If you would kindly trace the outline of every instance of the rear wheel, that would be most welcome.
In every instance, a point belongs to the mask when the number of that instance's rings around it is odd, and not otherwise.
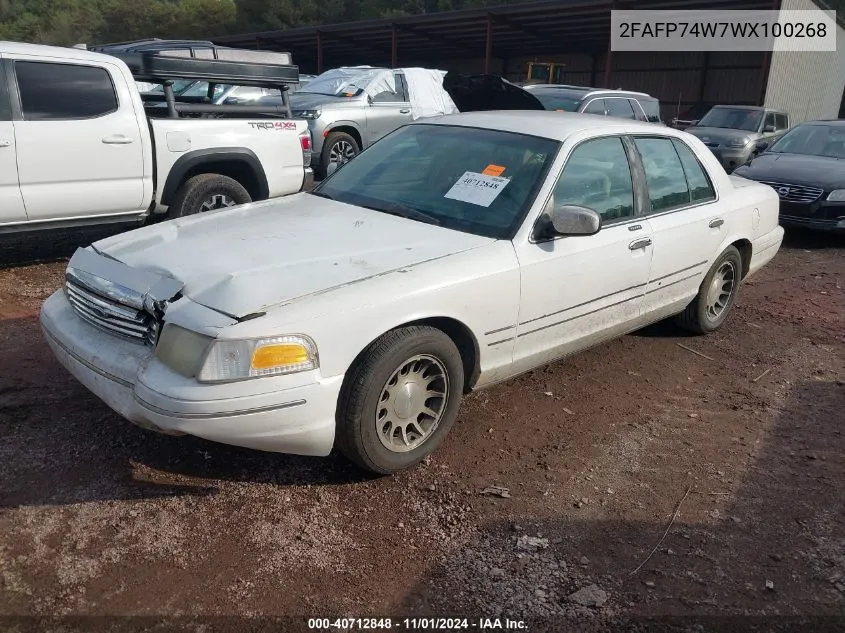
[[[708,272],[701,285],[697,296],[677,318],[679,325],[685,329],[698,334],[710,333],[717,330],[723,325],[735,303],[742,278],[742,259],[740,253],[734,246],[730,246],[719,257]]]
[[[251,202],[251,197],[245,188],[237,181],[229,177],[218,174],[200,174],[189,179],[179,188],[168,210],[169,217],[174,218],[230,207]]]
[[[452,340],[442,331],[426,326],[411,326],[388,332],[369,347],[347,376],[338,404],[336,445],[345,456],[363,468],[379,474],[391,474],[415,465],[436,449],[450,429],[457,415],[464,384],[463,363],[459,352]]]

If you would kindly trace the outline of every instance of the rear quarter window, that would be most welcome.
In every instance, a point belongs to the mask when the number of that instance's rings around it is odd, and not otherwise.
[[[662,122],[659,102],[655,100],[640,100],[639,102],[645,113],[648,122],[658,123]]]

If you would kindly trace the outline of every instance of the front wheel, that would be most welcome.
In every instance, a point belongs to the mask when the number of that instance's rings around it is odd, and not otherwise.
[[[703,280],[697,296],[677,318],[679,325],[685,329],[698,334],[704,334],[716,331],[723,325],[736,301],[742,279],[742,259],[738,250],[733,246],[729,246],[717,259]]]
[[[443,440],[457,417],[464,385],[463,363],[459,352],[452,340],[442,331],[426,326],[410,326],[388,332],[372,344],[350,370],[340,396],[337,413],[336,447],[349,459],[363,468],[379,474],[391,474],[415,465],[436,449]]]
[[[189,179],[180,187],[168,209],[168,215],[171,219],[234,206],[251,202],[251,197],[245,188],[237,181],[229,177],[218,174],[200,174]]]
[[[321,171],[321,177],[328,176],[330,164],[339,167],[351,160],[360,152],[360,147],[356,140],[350,135],[344,132],[332,132],[326,138],[322,149],[320,165]]]

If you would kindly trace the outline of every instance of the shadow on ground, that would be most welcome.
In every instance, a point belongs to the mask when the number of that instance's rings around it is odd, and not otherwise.
[[[369,477],[339,457],[315,458],[291,456],[236,448],[189,437],[170,437],[143,430],[122,419],[69,375],[57,362],[45,342],[35,318],[2,320],[0,336],[1,373],[0,382],[0,507],[35,506],[93,501],[210,494],[217,490],[217,481],[245,481],[283,485],[306,484],[342,484],[365,480]]]
[[[139,227],[135,225],[127,225],[108,224],[99,226],[74,229],[54,229],[4,234],[0,235],[0,268],[29,265],[33,263],[56,261],[70,256],[79,247],[86,246],[101,239]]]
[[[496,617],[531,621],[530,631],[596,630],[617,631],[845,631],[845,501],[840,488],[845,466],[841,412],[845,409],[845,383],[810,381],[794,385],[788,402],[763,440],[763,445],[731,500],[706,513],[700,509],[710,491],[696,491],[694,481],[677,480],[677,504],[691,487],[690,494],[664,539],[660,541],[675,508],[667,506],[664,525],[618,521],[585,521],[571,518],[537,521],[531,516],[517,517],[510,523],[485,525],[469,543],[443,557],[404,602],[402,611],[416,615],[466,614],[475,617]],[[593,583],[605,593],[608,601],[600,608],[579,606],[567,596]],[[539,535],[548,540],[548,548],[519,547],[517,540],[520,535]],[[631,575],[645,559],[642,569]],[[648,553],[659,543],[651,558]]]

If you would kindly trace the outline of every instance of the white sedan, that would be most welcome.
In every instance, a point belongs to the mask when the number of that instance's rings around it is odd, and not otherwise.
[[[313,192],[157,224],[109,238],[77,251],[68,265],[66,286],[46,300],[40,317],[48,342],[64,367],[117,412],[145,428],[263,450],[325,456],[335,447],[359,465],[378,473],[391,473],[414,465],[440,445],[454,421],[463,395],[676,314],[682,326],[701,334],[719,329],[731,311],[742,281],[772,259],[782,242],[777,195],[770,187],[727,175],[709,150],[693,136],[673,129],[597,116],[551,112],[483,112],[449,116],[400,128],[331,175]]]

